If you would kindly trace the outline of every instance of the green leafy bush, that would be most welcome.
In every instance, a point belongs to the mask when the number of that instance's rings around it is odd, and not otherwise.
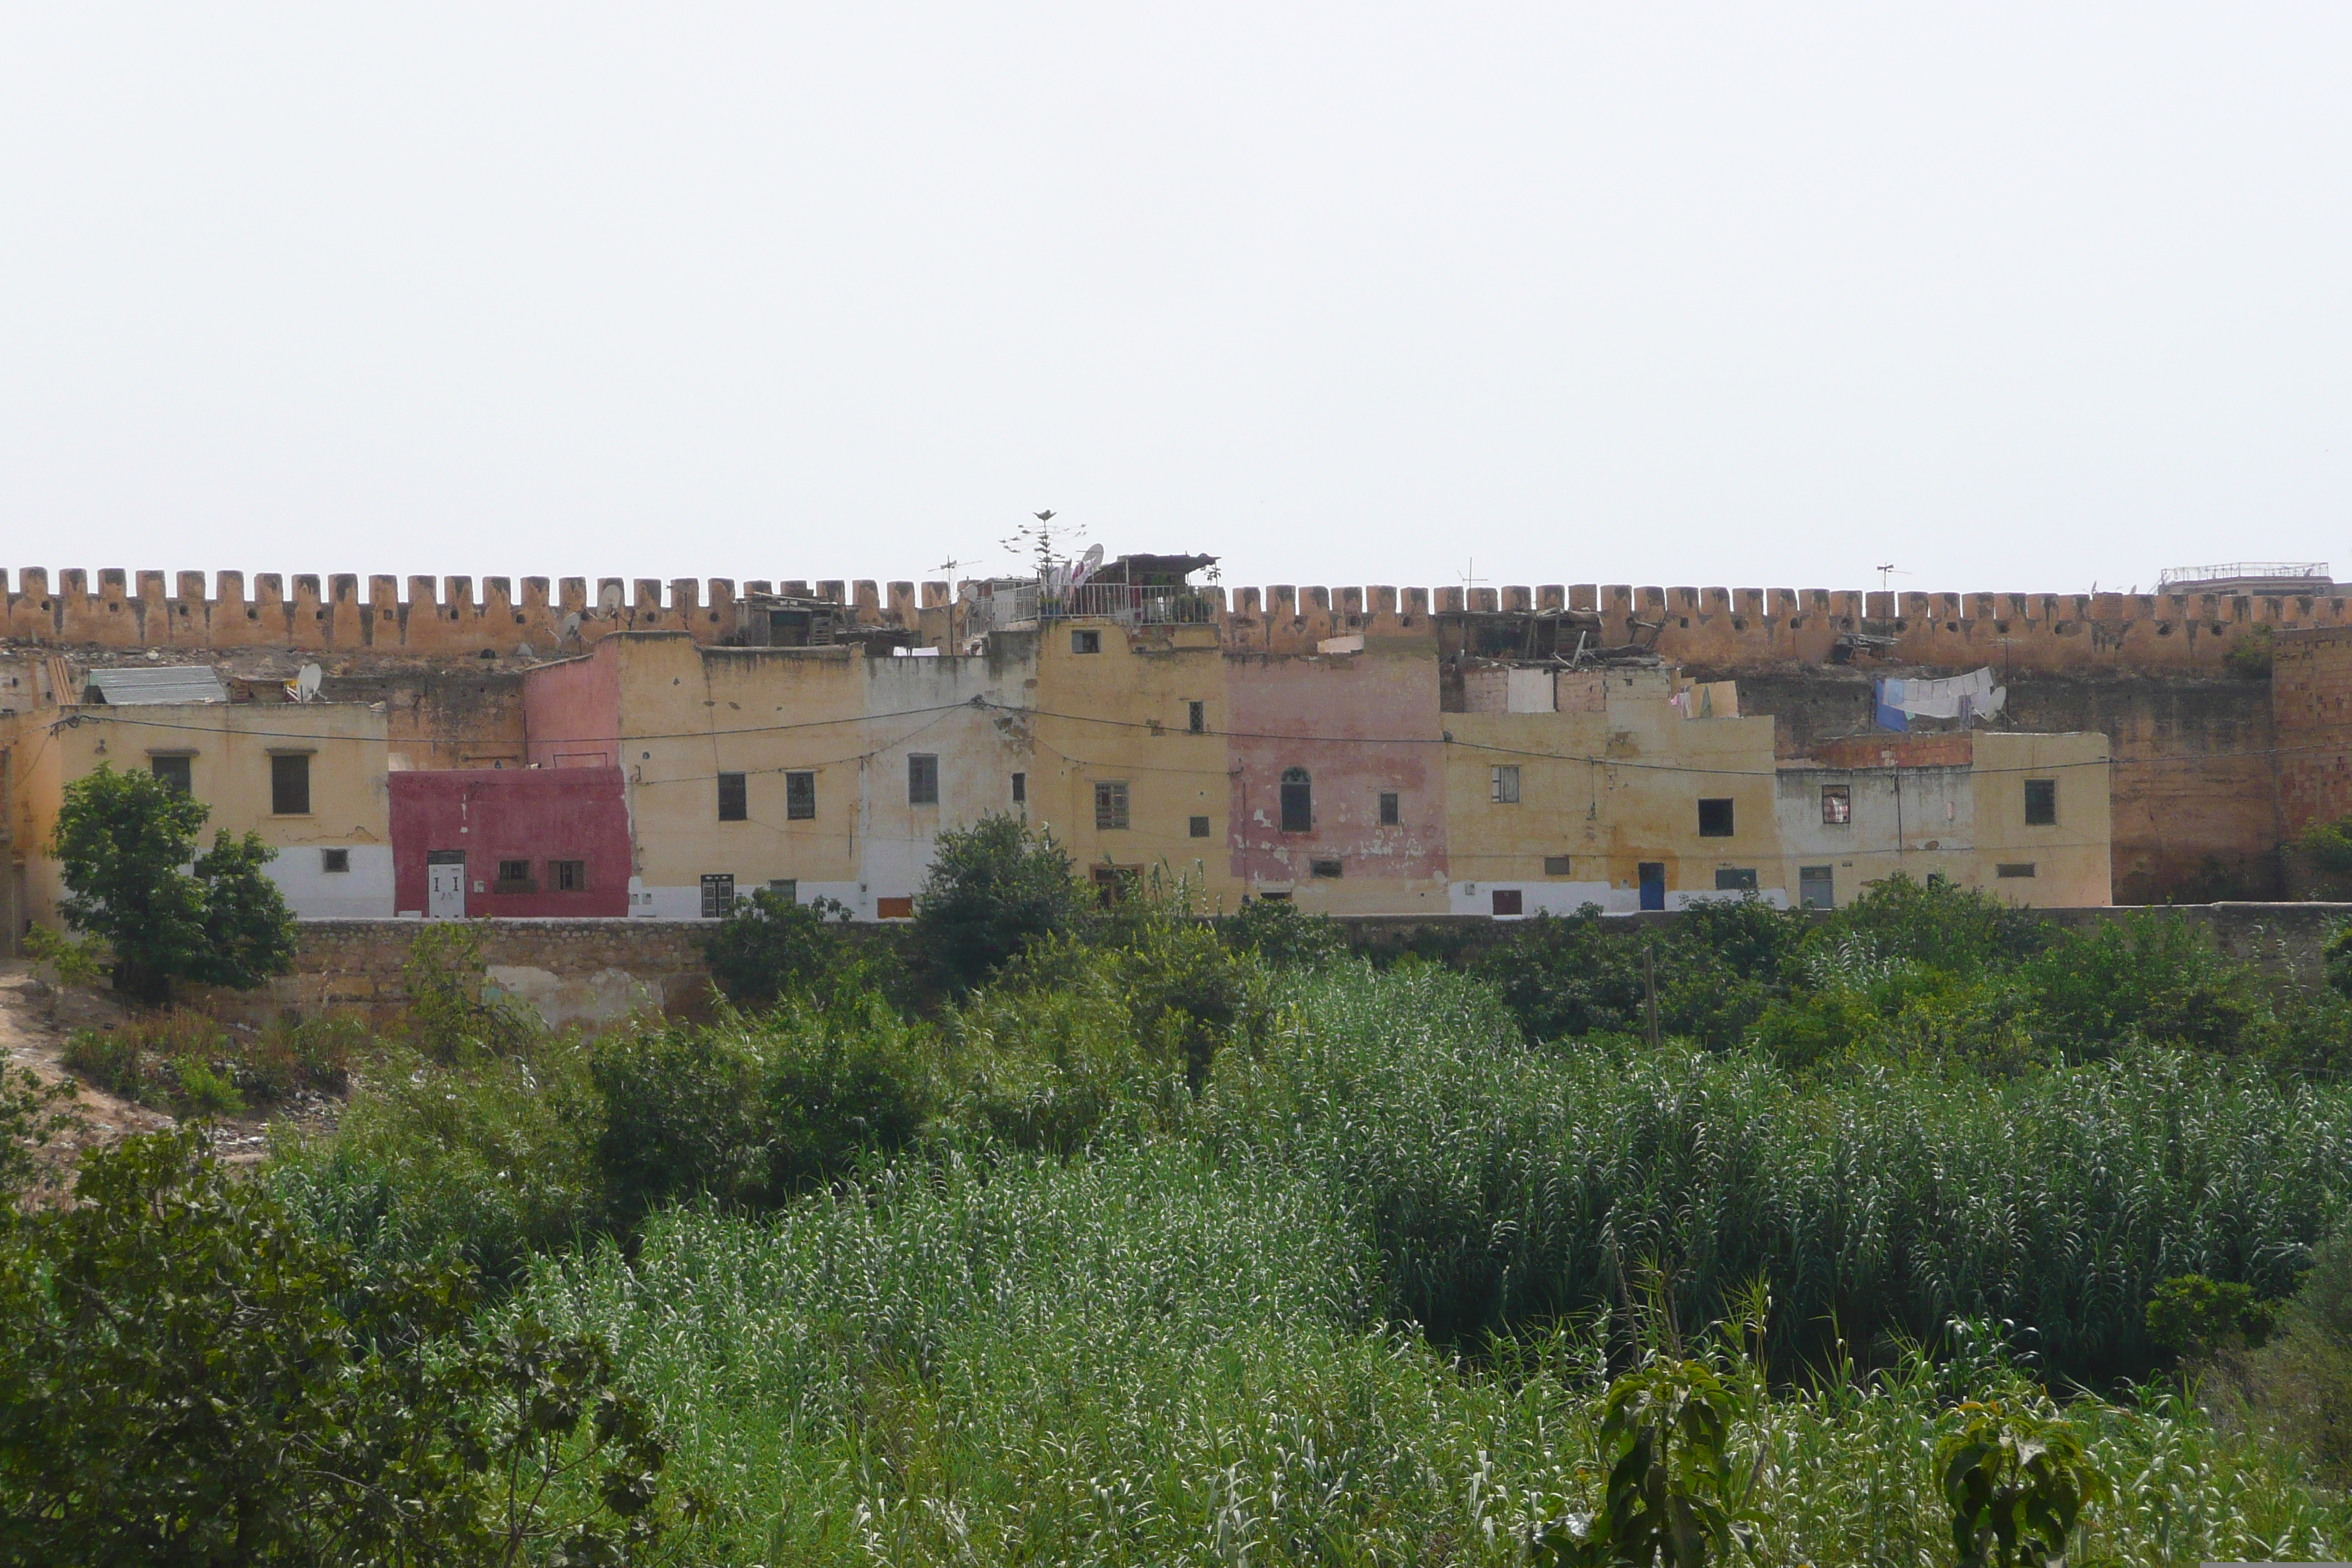
[[[2258,624],[2233,640],[2223,657],[2223,665],[2231,674],[2246,679],[2268,679],[2272,674],[2276,652],[2273,629],[2268,624]]]
[[[758,1017],[730,1016],[712,1025],[642,1029],[599,1041],[590,1057],[590,1076],[603,1106],[595,1152],[614,1217],[625,1226],[665,1201],[700,1198],[729,1207],[771,1208],[796,1193],[842,1175],[868,1152],[888,1152],[912,1142],[928,1119],[934,1098],[930,1069],[910,1028],[872,993],[843,993],[824,1007],[789,1005]]]
[[[2207,1358],[2217,1352],[2261,1346],[2276,1324],[2280,1303],[2260,1301],[2250,1286],[2238,1281],[2219,1281],[2192,1273],[2162,1281],[2151,1294],[2145,1316],[2149,1337],[2155,1343],[2186,1357]]]
[[[1094,919],[1097,900],[1076,878],[1069,858],[1048,831],[1034,831],[1023,818],[998,815],[938,836],[927,880],[917,897],[913,931],[916,947],[948,989],[961,994],[977,986],[1036,942],[1087,930]]]
[[[1253,953],[1271,966],[1312,968],[1345,958],[1349,951],[1349,936],[1335,920],[1304,911],[1287,900],[1246,899],[1235,913],[1219,918],[1217,928],[1227,943],[1237,950]]]
[[[387,1266],[455,1255],[497,1283],[515,1278],[533,1253],[564,1247],[604,1224],[604,1192],[594,1152],[602,1123],[602,1103],[590,1082],[584,1053],[576,1042],[559,1037],[536,1043],[523,1054],[478,1057],[448,1068],[411,1053],[387,1053],[328,1133],[310,1138],[281,1134],[267,1173],[271,1189],[320,1234]]]
[[[132,1140],[85,1160],[71,1206],[29,1217],[0,1236],[0,1553],[17,1563],[512,1562],[528,1551],[573,1562],[617,1562],[653,1544],[669,1521],[660,1495],[667,1449],[643,1402],[614,1388],[605,1347],[592,1338],[553,1336],[527,1317],[494,1337],[474,1332],[464,1277],[436,1268],[360,1277],[343,1254],[292,1222],[265,1186],[231,1178],[194,1133]]]
[[[433,921],[415,931],[402,965],[409,1033],[414,1043],[427,1055],[446,1064],[477,1052],[512,1053],[522,1049],[543,1032],[541,1019],[533,1008],[495,993],[487,984],[480,929],[463,921]]]
[[[745,1009],[770,1006],[785,995],[819,987],[829,989],[856,968],[835,927],[849,921],[853,910],[836,900],[822,898],[803,904],[762,888],[737,902],[726,919],[698,941],[716,984],[730,1002]]]

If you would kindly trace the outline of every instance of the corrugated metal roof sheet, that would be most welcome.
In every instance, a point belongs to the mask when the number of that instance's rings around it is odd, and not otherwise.
[[[192,703],[226,703],[229,694],[215,671],[206,666],[153,666],[143,668],[94,669],[88,675],[84,700],[116,705]]]

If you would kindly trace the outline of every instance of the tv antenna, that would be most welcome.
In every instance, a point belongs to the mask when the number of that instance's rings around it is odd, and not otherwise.
[[[1881,592],[1889,591],[1889,580],[1892,575],[1913,574],[1900,569],[1892,563],[1877,565],[1874,569],[1881,577]]]

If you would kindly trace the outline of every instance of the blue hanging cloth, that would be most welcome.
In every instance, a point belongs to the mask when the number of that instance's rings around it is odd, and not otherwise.
[[[1874,679],[1874,723],[1880,729],[1907,732],[1907,716],[1901,706],[1904,695],[1904,682],[1898,679]]]

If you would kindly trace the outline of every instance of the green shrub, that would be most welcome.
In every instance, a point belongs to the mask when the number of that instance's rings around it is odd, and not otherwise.
[[[2258,624],[2233,640],[2223,657],[2224,667],[2231,675],[2249,679],[2268,679],[2272,675],[2275,655],[2273,628],[2268,624]]]
[[[2152,912],[2100,923],[2087,931],[2070,934],[2024,967],[2019,977],[2032,999],[2034,1032],[2043,1042],[2075,1060],[2095,1059],[2126,1039],[2140,1038],[2220,1055],[2267,1055],[2276,1035],[2267,999],[2252,970],[2221,956],[2203,932],[2171,912]]]
[[[718,987],[730,1002],[742,1008],[768,1007],[787,994],[834,984],[856,966],[834,927],[849,921],[853,910],[836,900],[821,897],[805,905],[764,888],[736,902],[727,918],[698,941]]]
[[[2155,1343],[2185,1357],[2203,1359],[2221,1352],[2261,1346],[2276,1324],[2279,1303],[2259,1301],[2251,1287],[2237,1281],[2219,1281],[2192,1273],[2165,1280],[2152,1293],[2145,1314],[2148,1335]]]
[[[1087,930],[1095,919],[1096,896],[1073,875],[1072,863],[1048,830],[1034,832],[1023,818],[1000,816],[984,818],[967,828],[944,830],[936,838],[928,879],[916,900],[913,942],[936,975],[951,992],[969,992],[1038,941]]]
[[[414,931],[402,968],[410,1036],[416,1047],[437,1061],[449,1064],[475,1052],[512,1053],[520,1050],[544,1031],[536,1011],[488,988],[480,930],[463,921],[433,921]]]
[[[552,1551],[568,1562],[613,1562],[652,1546],[667,1520],[659,1494],[667,1450],[643,1402],[613,1387],[609,1355],[593,1339],[552,1336],[528,1318],[487,1341],[471,1332],[466,1281],[443,1270],[409,1270],[362,1279],[343,1254],[294,1224],[263,1184],[233,1179],[192,1133],[131,1140],[85,1160],[72,1205],[26,1219],[0,1236],[0,1546],[10,1561],[68,1563],[156,1563],[508,1562]],[[549,1486],[576,1470],[603,1483],[551,1511]]]
[[[1286,900],[1246,899],[1235,913],[1219,918],[1216,927],[1225,942],[1237,950],[1253,953],[1270,966],[1313,968],[1347,957],[1350,947],[1346,931],[1330,918],[1307,913]]]
[[[713,1025],[642,1029],[599,1041],[590,1058],[590,1075],[603,1109],[595,1152],[614,1220],[626,1226],[664,1202],[701,1197],[725,1207],[764,1208],[844,1173],[868,1152],[887,1152],[910,1142],[927,1121],[935,1095],[919,1039],[876,994],[845,992],[824,1006],[788,1005],[761,1017],[730,1016]]]
[[[560,1037],[536,1043],[525,1055],[477,1058],[458,1067],[444,1067],[408,1052],[390,1054],[375,1068],[329,1132],[311,1138],[281,1136],[268,1170],[269,1185],[320,1234],[388,1266],[453,1255],[462,1257],[495,1283],[513,1278],[534,1252],[562,1247],[604,1223],[602,1184],[593,1157],[603,1113],[577,1043]]]
[[[2321,1479],[2339,1489],[2352,1483],[2352,1232],[2339,1232],[2313,1254],[2312,1267],[2293,1296],[2278,1307],[2271,1339],[2248,1360],[2251,1403],[2259,1418],[2305,1456]]]

